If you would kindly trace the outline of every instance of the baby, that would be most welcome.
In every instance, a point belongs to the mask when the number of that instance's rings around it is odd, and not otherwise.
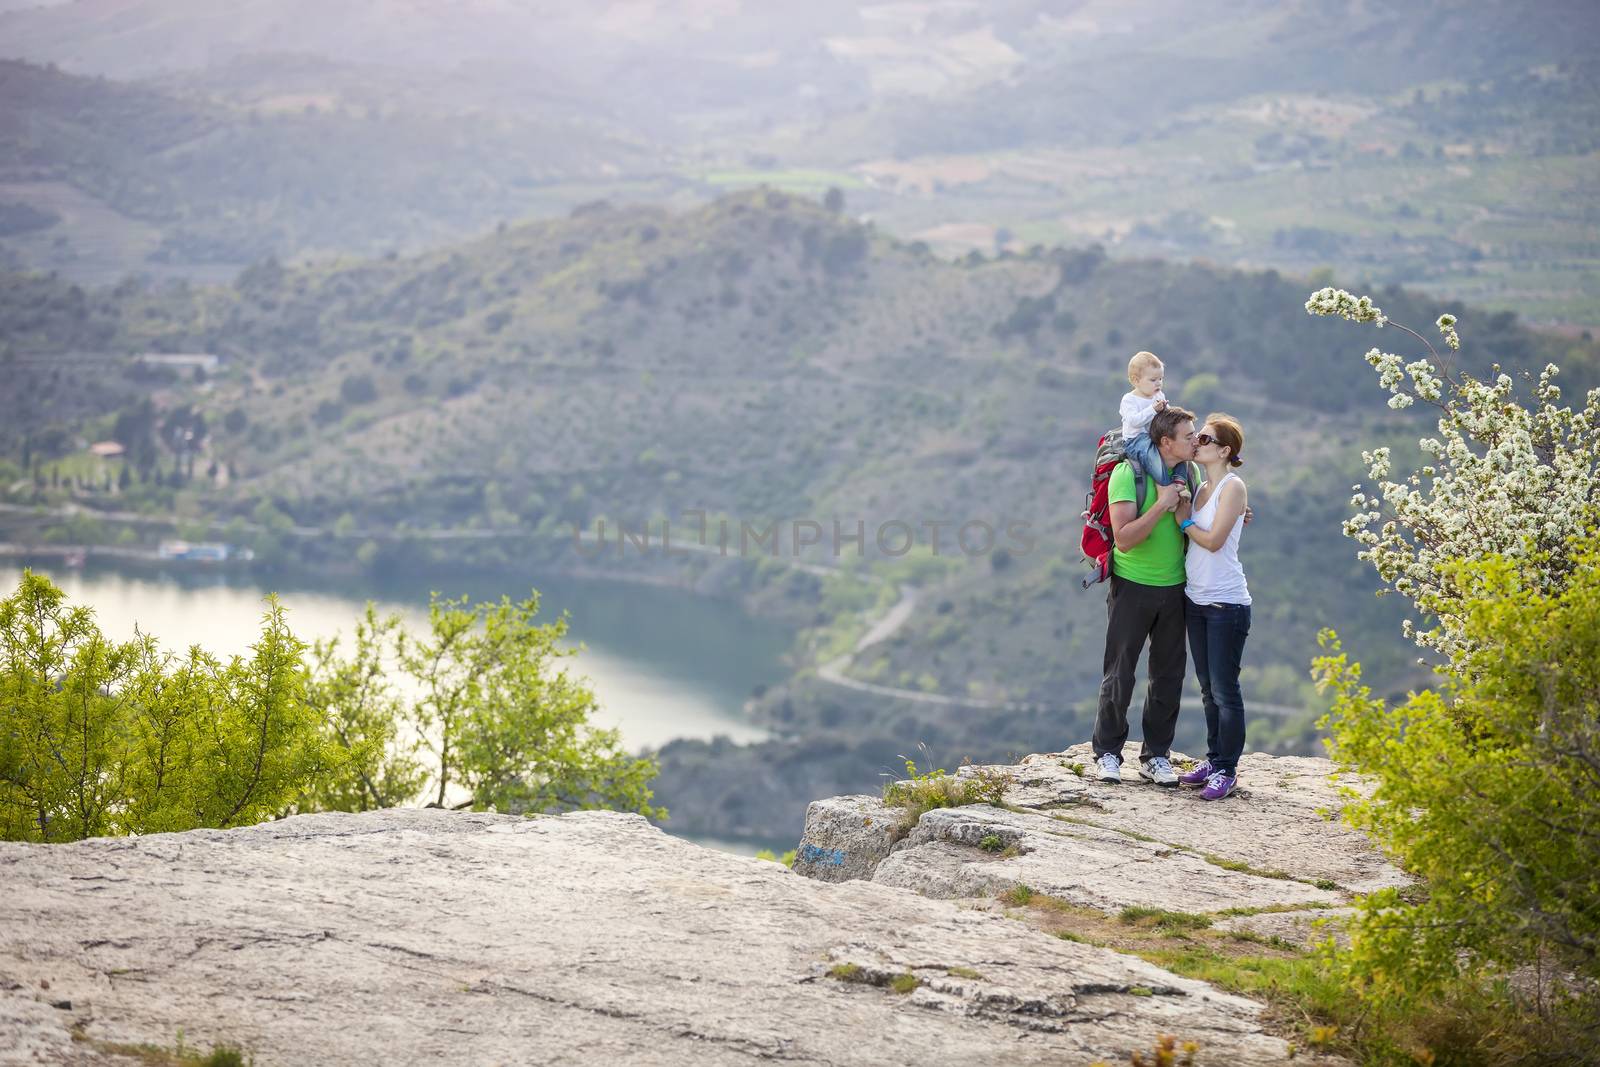
[[[1130,462],[1139,464],[1158,484],[1165,485],[1175,481],[1180,485],[1180,495],[1188,496],[1184,464],[1169,475],[1154,442],[1149,438],[1149,426],[1154,415],[1168,406],[1163,392],[1164,366],[1160,359],[1149,351],[1140,351],[1131,358],[1128,367],[1128,378],[1133,389],[1122,397],[1120,408],[1125,453]]]

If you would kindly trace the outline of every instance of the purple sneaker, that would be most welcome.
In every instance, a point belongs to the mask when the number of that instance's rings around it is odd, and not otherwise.
[[[1184,786],[1202,786],[1214,771],[1209,761],[1205,760],[1196,765],[1193,769],[1179,776],[1179,783]]]
[[[1223,771],[1216,771],[1208,778],[1205,786],[1200,795],[1201,799],[1209,801],[1221,799],[1229,795],[1234,791],[1237,781],[1236,775]]]

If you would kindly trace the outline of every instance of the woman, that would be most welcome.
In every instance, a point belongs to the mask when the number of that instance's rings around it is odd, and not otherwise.
[[[1197,437],[1195,460],[1205,469],[1205,479],[1193,498],[1191,515],[1179,525],[1192,543],[1186,553],[1185,619],[1192,657],[1199,679],[1207,724],[1207,759],[1178,779],[1185,785],[1200,786],[1203,800],[1220,800],[1234,791],[1237,781],[1237,766],[1245,741],[1244,707],[1239,682],[1242,650],[1250,629],[1251,601],[1237,551],[1247,502],[1247,486],[1232,469],[1242,465],[1243,432],[1236,419],[1224,414],[1211,414]]]

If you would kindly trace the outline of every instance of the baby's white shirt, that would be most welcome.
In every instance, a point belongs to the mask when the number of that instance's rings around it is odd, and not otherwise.
[[[1122,434],[1125,439],[1148,432],[1149,425],[1156,411],[1155,403],[1165,400],[1164,392],[1159,391],[1152,397],[1146,398],[1133,391],[1126,393],[1121,400],[1120,411],[1122,422]]]

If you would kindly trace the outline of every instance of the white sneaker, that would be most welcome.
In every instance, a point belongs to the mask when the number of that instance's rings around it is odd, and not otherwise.
[[[1178,783],[1178,777],[1171,765],[1170,761],[1165,757],[1153,757],[1149,760],[1141,761],[1139,772],[1140,777],[1161,786],[1177,787]]]
[[[1121,764],[1115,754],[1105,753],[1097,759],[1098,777],[1101,782],[1121,783]]]

